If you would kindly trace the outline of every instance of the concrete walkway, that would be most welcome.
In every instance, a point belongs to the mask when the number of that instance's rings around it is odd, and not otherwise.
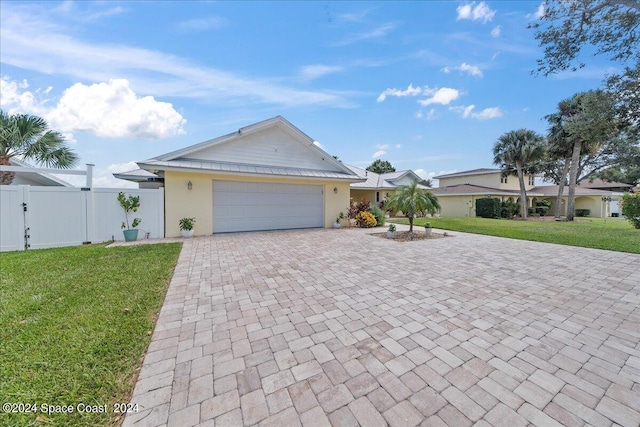
[[[141,412],[128,414],[124,426],[230,426],[253,425],[290,426],[419,426],[584,426],[640,426],[640,256],[627,254],[451,232],[455,237],[400,243],[369,235],[370,230],[346,229],[243,233],[203,237],[186,240],[132,398]]]

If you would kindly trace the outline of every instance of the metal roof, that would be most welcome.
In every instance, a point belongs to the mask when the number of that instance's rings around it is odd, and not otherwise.
[[[244,175],[267,175],[297,178],[315,178],[343,180],[354,182],[358,182],[364,179],[352,174],[338,172],[317,170],[290,168],[264,166],[244,164],[184,159],[182,160],[173,160],[163,161],[154,159],[138,163],[138,165],[149,171],[158,170],[185,170],[216,173],[224,173]]]

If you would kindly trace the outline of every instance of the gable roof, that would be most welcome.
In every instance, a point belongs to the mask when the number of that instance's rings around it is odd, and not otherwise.
[[[416,173],[411,170],[408,170],[379,174],[351,165],[345,165],[360,177],[366,178],[366,181],[362,182],[352,183],[350,187],[357,189],[394,189],[402,185],[395,182],[407,176],[417,181],[421,179]],[[430,187],[424,186],[419,184],[419,188],[424,189],[430,189]]]
[[[23,181],[32,185],[51,186],[74,187],[73,185],[59,178],[52,174],[44,172],[15,172],[15,177],[20,179],[17,181]],[[32,168],[34,166],[22,160],[12,157],[9,160],[11,166],[16,166],[28,168]]]
[[[497,173],[501,173],[502,171],[501,169],[491,168],[479,168],[476,169],[458,172],[442,175],[436,176],[432,178],[435,179],[450,178],[454,177],[474,175],[480,175]]]
[[[489,194],[494,195],[510,195],[519,196],[519,190],[505,190],[471,184],[458,184],[454,185],[434,188],[432,191],[435,195],[439,196],[448,195],[446,196],[457,195],[485,195]],[[532,191],[527,191],[527,195],[532,195]],[[542,195],[540,194],[533,194],[534,195]]]
[[[315,144],[314,140],[281,116],[277,116],[242,128],[235,132],[174,151],[137,163],[141,168],[154,173],[166,170],[187,170],[197,172],[215,172],[250,175],[270,175],[290,177],[325,178],[357,182],[364,180]]]
[[[164,180],[157,175],[143,169],[136,169],[134,170],[111,174],[116,178],[126,180],[134,182],[156,182]]]

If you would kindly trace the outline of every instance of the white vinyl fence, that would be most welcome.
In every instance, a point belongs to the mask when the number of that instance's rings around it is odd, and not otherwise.
[[[137,217],[142,219],[139,229],[138,239],[164,237],[164,189],[147,189],[83,188],[17,185],[18,186],[0,186],[0,251],[22,250],[77,245],[115,240],[124,240],[120,225],[124,219],[124,212],[117,200],[117,194],[121,191],[128,195],[140,196],[140,209],[130,218]]]

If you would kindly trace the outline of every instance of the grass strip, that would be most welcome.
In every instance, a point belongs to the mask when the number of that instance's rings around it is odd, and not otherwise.
[[[528,221],[497,219],[473,218],[435,218],[425,219],[414,219],[414,226],[423,226],[427,221],[435,228],[448,230],[533,241],[609,250],[621,252],[640,253],[640,231],[633,228],[629,222],[623,219],[607,218],[580,218],[578,222],[546,221]],[[393,219],[392,222],[408,224],[408,219]]]
[[[107,248],[103,245],[94,245],[4,253],[0,257],[0,403],[23,403],[36,410],[28,413],[0,413],[0,424],[12,426],[37,425],[91,426],[117,425],[122,415],[114,412],[114,404],[128,401],[144,354],[149,344],[157,315],[160,309],[180,251],[180,243]],[[78,413],[80,404],[92,406],[99,413]],[[54,410],[63,410],[73,406],[73,413],[47,413]]]

